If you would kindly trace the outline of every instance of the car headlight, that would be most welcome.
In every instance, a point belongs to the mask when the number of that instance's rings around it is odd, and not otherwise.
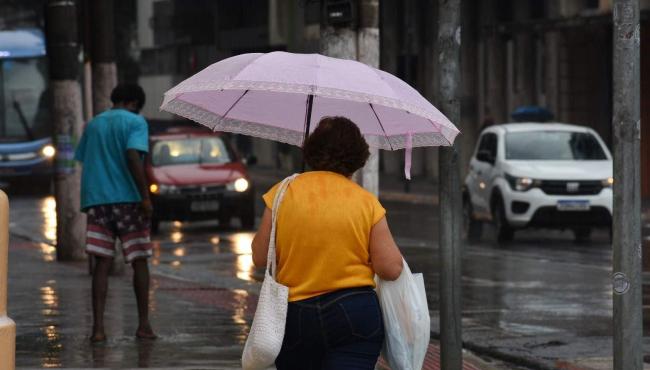
[[[49,158],[51,158],[55,156],[56,152],[56,150],[54,146],[48,144],[41,149],[41,153],[44,157]]]
[[[541,181],[537,180],[527,177],[518,177],[507,174],[505,176],[507,181],[512,189],[518,191],[526,191],[541,184]]]
[[[612,177],[610,177],[602,181],[602,186],[605,188],[610,188],[612,187],[614,183],[614,178]]]
[[[149,188],[150,192],[154,194],[157,194],[159,190],[159,186],[158,185],[154,183],[155,184],[151,184]]]
[[[248,190],[250,186],[250,185],[249,181],[244,178],[240,178],[236,180],[227,184],[227,190],[232,191],[241,192],[239,193],[244,192]]]

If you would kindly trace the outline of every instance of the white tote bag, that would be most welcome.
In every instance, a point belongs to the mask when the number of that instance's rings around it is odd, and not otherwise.
[[[381,305],[385,331],[385,339],[382,351],[382,355],[392,369],[407,370],[421,370],[429,344],[430,334],[430,318],[422,273],[412,274],[406,262],[403,259],[403,271],[396,281],[385,281],[375,276],[377,294]]]
[[[243,350],[242,359],[243,370],[262,370],[273,366],[282,346],[285,330],[288,302],[289,288],[276,282],[276,227],[279,208],[289,183],[298,175],[294,174],[283,181],[277,191],[274,200],[272,212],[272,226],[267,257],[267,266],[251,328]]]

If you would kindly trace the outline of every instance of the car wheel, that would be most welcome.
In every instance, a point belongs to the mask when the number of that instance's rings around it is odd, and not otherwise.
[[[473,218],[473,211],[471,203],[467,198],[463,203],[463,228],[464,234],[468,241],[475,241],[480,240],[482,233],[483,223]]]
[[[151,223],[151,232],[154,233],[158,233],[159,231],[160,224],[160,220],[155,218],[152,218]]]
[[[507,242],[512,240],[514,236],[514,230],[510,226],[507,220],[503,203],[502,199],[498,199],[495,204],[493,212],[493,217],[497,235],[497,240],[500,242]]]
[[[590,241],[591,233],[592,233],[592,229],[588,227],[585,227],[581,228],[577,228],[573,229],[574,237],[574,241],[577,243],[585,243]]]

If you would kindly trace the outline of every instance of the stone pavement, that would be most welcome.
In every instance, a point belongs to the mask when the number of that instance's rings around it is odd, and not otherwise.
[[[212,239],[201,231],[214,229],[214,225],[184,225],[180,229],[170,228],[170,240],[157,240],[153,266],[154,278],[152,297],[156,310],[152,318],[161,338],[152,345],[133,340],[135,318],[135,304],[129,281],[130,275],[112,278],[109,301],[116,304],[109,308],[108,316],[115,318],[115,324],[108,328],[111,339],[105,346],[92,347],[86,340],[90,323],[89,279],[84,263],[63,264],[55,262],[51,243],[54,237],[53,202],[51,198],[41,200],[13,198],[12,203],[12,233],[23,238],[14,238],[11,250],[9,315],[18,322],[18,365],[22,368],[54,367],[81,368],[87,367],[124,368],[143,366],[162,368],[205,368],[228,369],[237,368],[242,341],[250,321],[261,274],[253,270],[246,270],[250,256],[234,251],[250,240],[250,233],[218,232],[218,237]],[[469,349],[487,356],[483,361],[468,353],[465,359],[478,362],[479,368],[507,368],[498,362],[486,363],[491,358],[499,358],[537,369],[611,369],[611,359],[583,355],[592,350],[563,352],[567,356],[558,356],[557,347],[541,334],[532,344],[530,337],[512,338],[511,348],[498,345],[500,327],[486,326],[481,330],[464,318],[464,338]],[[422,208],[424,201],[432,205],[434,200],[412,196],[426,196],[426,192],[403,194],[400,200]],[[436,368],[436,357],[439,352],[434,342],[427,360],[427,368]],[[548,360],[559,357],[567,360],[540,363],[532,354],[531,345]],[[208,261],[196,253],[200,248],[215,249],[215,255]],[[598,345],[611,349],[611,338],[604,338]],[[437,332],[437,315],[432,311],[432,331]],[[574,349],[583,338],[567,338]],[[432,185],[423,184],[419,189],[435,191]],[[45,302],[51,302],[52,290],[55,294],[56,305]],[[411,256],[413,263],[423,256],[415,254]],[[427,247],[412,250],[431,253]],[[389,190],[399,195],[399,188]],[[582,343],[593,347],[594,341]],[[426,212],[434,212],[435,208],[429,207]],[[24,238],[38,242],[29,244]],[[264,188],[258,182],[258,191]],[[382,201],[386,191],[382,188]],[[507,249],[499,253],[509,253]]]
[[[88,341],[91,319],[90,280],[85,262],[59,263],[54,261],[54,248],[46,243],[37,243],[13,236],[10,246],[9,299],[9,315],[17,324],[17,346],[16,359],[18,368],[120,368],[239,369],[239,358],[256,302],[255,289],[233,289],[214,284],[198,283],[169,275],[153,266],[151,297],[152,323],[159,337],[156,341],[136,340],[133,335],[137,321],[136,308],[130,281],[130,268],[124,276],[111,277],[106,316],[108,340],[105,344],[93,345]],[[439,346],[433,340],[423,369],[439,369]],[[467,352],[465,369],[497,369],[485,361]]]

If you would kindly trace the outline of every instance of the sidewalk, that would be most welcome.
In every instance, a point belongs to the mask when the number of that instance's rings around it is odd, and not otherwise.
[[[151,318],[161,339],[153,343],[140,342],[133,339],[136,319],[134,300],[130,282],[130,268],[125,277],[112,277],[107,316],[112,322],[107,331],[111,339],[106,345],[95,347],[87,343],[91,321],[89,280],[85,263],[54,263],[54,250],[50,243],[54,227],[48,207],[54,207],[46,200],[13,199],[12,204],[12,241],[10,255],[9,315],[18,323],[18,344],[17,363],[20,368],[40,368],[46,365],[73,368],[101,367],[130,368],[141,366],[189,369],[203,368],[238,369],[240,351],[253,313],[259,283],[240,279],[231,267],[249,256],[233,253],[229,235],[220,235],[219,253],[214,257],[220,261],[216,266],[206,263],[203,255],[198,254],[203,247],[212,249],[211,241],[200,234],[192,235],[202,227],[184,229],[180,241],[156,240],[160,264],[153,265],[152,303],[154,311]],[[611,347],[611,337],[602,337],[596,342],[579,337],[562,338],[563,343],[556,343],[552,335],[512,336],[502,324],[486,326],[472,322],[469,315],[463,321],[463,335],[465,347],[487,359],[498,359],[535,369],[611,369],[611,358],[605,358]],[[511,367],[479,358],[468,351],[465,356],[467,367],[507,369]],[[433,340],[425,369],[438,369],[439,348]],[[188,253],[181,259],[185,269],[191,273],[179,274],[175,267],[177,253]],[[438,318],[433,305],[432,327],[433,335],[438,332]],[[595,343],[606,351],[593,351]],[[604,356],[594,357],[593,352],[600,352]]]
[[[388,174],[380,174],[379,183],[380,190],[379,198],[383,201],[394,201],[418,204],[423,203],[434,205],[438,205],[438,189],[436,184],[426,178],[416,177],[409,181],[406,181],[403,174],[394,175]],[[262,194],[276,183],[280,181],[291,173],[271,168],[259,167],[253,167],[248,171],[256,187],[258,194]],[[408,185],[408,192],[406,187]]]
[[[151,304],[151,322],[159,337],[156,341],[141,341],[134,338],[137,321],[136,307],[131,285],[131,272],[128,267],[125,275],[111,277],[106,313],[106,323],[109,340],[105,344],[93,345],[88,341],[92,321],[89,277],[86,262],[58,263],[54,261],[54,248],[46,242],[36,242],[24,239],[26,235],[47,242],[47,237],[41,234],[48,228],[39,227],[38,215],[30,215],[29,209],[15,209],[12,215],[14,228],[24,236],[12,235],[9,254],[9,315],[17,324],[17,342],[16,362],[19,369],[59,367],[72,369],[93,368],[224,369],[239,369],[239,359],[256,304],[258,284],[252,285],[243,282],[235,287],[224,280],[206,280],[199,272],[191,279],[175,276],[161,266],[152,265]],[[492,365],[466,351],[464,369],[506,369]],[[433,339],[423,369],[439,369],[439,345]],[[157,248],[166,249],[165,241],[158,241]],[[377,368],[385,369],[381,362]],[[15,201],[14,208],[21,204]]]
[[[157,341],[144,341],[133,339],[137,321],[136,309],[130,282],[131,274],[121,277],[111,277],[106,316],[108,343],[92,346],[88,339],[92,319],[90,303],[90,280],[84,263],[57,263],[51,261],[52,251],[51,247],[13,238],[10,249],[10,275],[9,314],[18,326],[16,359],[18,368],[60,367],[65,368],[133,368],[139,367],[197,369],[239,369],[239,360],[249,323],[253,316],[257,296],[241,290],[231,290],[153,274],[151,299],[152,323],[159,336]],[[430,346],[424,369],[439,369],[439,345],[434,341]],[[477,357],[467,352],[465,370],[494,369]]]

